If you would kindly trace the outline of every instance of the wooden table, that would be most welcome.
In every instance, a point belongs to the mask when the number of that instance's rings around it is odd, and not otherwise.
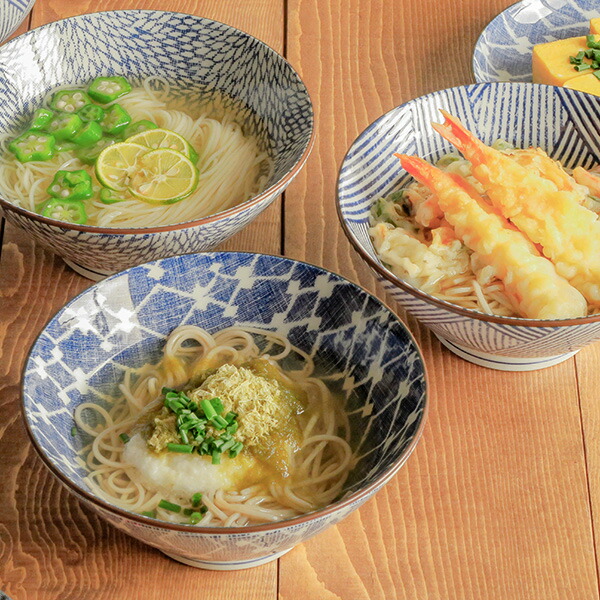
[[[575,358],[544,371],[515,374],[490,371],[465,362],[446,351],[429,332],[403,316],[423,349],[429,373],[429,418],[422,440],[404,468],[377,496],[341,523],[266,566],[239,572],[206,572],[183,566],[117,531],[80,506],[46,471],[27,440],[19,409],[19,379],[28,349],[45,322],[65,303],[92,283],[71,271],[61,261],[7,225],[0,260],[0,588],[14,600],[130,600],[254,599],[351,600],[384,599],[436,600],[599,599],[597,543],[600,539],[600,408],[595,381],[600,357],[600,344],[581,351]],[[273,253],[308,261],[336,271],[387,299],[380,287],[347,242],[337,220],[334,204],[336,173],[345,151],[360,131],[385,111],[423,93],[472,81],[470,58],[478,34],[488,21],[513,0],[50,0],[39,0],[20,31],[82,12],[122,8],[172,9],[221,20],[257,36],[289,59],[307,84],[315,106],[318,137],[309,162],[285,194],[253,224],[232,239],[222,248]]]

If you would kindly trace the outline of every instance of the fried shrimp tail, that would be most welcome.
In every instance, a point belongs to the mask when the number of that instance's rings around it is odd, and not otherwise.
[[[458,176],[449,174],[415,156],[398,155],[403,168],[436,194],[446,219],[453,227],[457,236],[469,248],[478,255],[483,263],[492,267],[497,277],[503,282],[508,296],[521,316],[536,319],[558,319],[580,317],[587,314],[587,306],[584,296],[559,275],[552,263],[538,253],[534,245],[493,208],[488,205],[467,182]]]
[[[580,204],[581,199],[576,191],[561,189],[551,180],[544,177],[535,169],[525,168],[509,156],[485,145],[466,129],[458,119],[443,111],[445,118],[444,124],[433,124],[434,129],[455,146],[472,164],[472,174],[482,185],[488,198],[495,207],[533,242],[540,245],[544,255],[554,263],[557,272],[582,293],[591,305],[600,307],[600,224],[595,213]]]

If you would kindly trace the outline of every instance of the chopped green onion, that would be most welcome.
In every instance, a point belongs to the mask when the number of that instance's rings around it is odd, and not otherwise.
[[[237,442],[235,440],[231,439],[232,440],[227,441],[220,449],[223,454],[225,452],[234,446]]]
[[[194,446],[186,444],[167,443],[167,450],[171,452],[182,453],[186,453],[190,454],[194,451]]]
[[[195,524],[199,523],[202,520],[203,516],[200,512],[193,512],[190,516],[190,522],[191,524]]]
[[[71,436],[76,437],[78,433],[78,428],[75,426],[74,425],[71,429]]]
[[[224,407],[220,398],[216,397],[210,400],[211,404],[216,412],[218,414],[222,413],[224,409]]]
[[[586,55],[585,51],[584,50],[580,50],[574,58],[580,62],[581,62]]]
[[[228,423],[222,416],[218,415],[216,415],[210,419],[211,423],[215,428],[220,429],[224,429],[227,427]]]
[[[152,510],[153,511],[143,511],[141,514],[141,515],[152,518],[156,518],[156,511]]]
[[[221,453],[217,450],[213,450],[212,453],[212,464],[216,465],[220,464],[221,460]]]
[[[203,399],[200,405],[204,413],[209,420],[216,416],[217,416],[217,414],[210,400],[208,399]]]
[[[189,516],[195,511],[191,508],[185,508],[183,509],[183,513],[185,516]]]
[[[163,509],[173,512],[177,513],[181,512],[181,506],[177,504],[169,502],[169,501],[163,499],[159,502],[158,506]]]
[[[202,493],[198,492],[199,493],[196,493],[192,496],[191,501],[193,507],[199,507],[202,501]]]
[[[229,412],[225,415],[225,419],[230,425],[237,418],[238,414],[234,412]]]
[[[593,72],[594,76],[600,80],[600,70],[597,70]]]
[[[128,443],[130,439],[130,437],[125,433],[121,433],[119,436],[119,437],[123,443]]]
[[[590,69],[591,67],[589,64],[585,63],[574,66],[574,69],[579,72]]]
[[[240,452],[243,448],[243,443],[241,442],[236,442],[231,448],[229,451],[229,457],[231,458],[235,458]]]
[[[207,511],[208,513],[208,507],[206,505],[202,505],[200,508],[200,512],[203,516]]]

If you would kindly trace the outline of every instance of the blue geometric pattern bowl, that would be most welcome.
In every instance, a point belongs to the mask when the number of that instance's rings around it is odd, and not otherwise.
[[[236,569],[254,566],[272,559],[346,516],[369,498],[397,472],[416,445],[425,420],[426,392],[424,366],[416,343],[401,321],[374,297],[342,277],[309,264],[269,255],[221,252],[167,258],[126,270],[92,286],[65,306],[47,325],[33,345],[23,374],[22,397],[25,420],[34,446],[53,474],[86,505],[121,530],[188,564],[213,569]],[[157,359],[167,336],[179,324],[195,324],[214,332],[236,324],[281,332],[314,359],[318,373],[342,373],[344,377],[339,389],[351,422],[353,448],[358,459],[339,501],[317,511],[279,523],[237,528],[216,528],[164,523],[122,510],[94,496],[82,479],[87,474],[77,454],[86,441],[71,435],[74,409],[83,401],[106,403],[106,398],[115,395],[125,368]]]
[[[534,45],[568,37],[579,36],[589,33],[589,19],[600,16],[600,6],[597,0],[523,0],[511,6],[494,18],[482,32],[475,46],[473,58],[473,70],[476,82],[519,81],[530,82],[532,78],[532,49]]]
[[[35,0],[0,0],[0,44],[15,31],[27,16],[35,3]]]
[[[600,338],[600,315],[585,318],[557,321],[544,321],[490,316],[436,299],[406,283],[385,268],[376,254],[368,233],[370,208],[376,199],[404,186],[411,178],[402,168],[394,153],[414,154],[433,162],[454,148],[431,128],[430,123],[442,121],[439,109],[444,109],[461,119],[468,129],[487,144],[503,139],[520,147],[539,146],[569,169],[579,165],[589,167],[600,161],[600,99],[564,88],[522,83],[490,83],[470,85],[439,91],[413,100],[388,112],[367,128],[352,145],[342,164],[338,181],[338,213],[346,234],[360,255],[379,276],[386,289],[404,308],[435,333],[446,346],[464,359],[490,368],[521,371],[544,368],[565,360],[582,347]]]
[[[120,74],[135,81],[147,76],[161,76],[171,83],[186,84],[186,100],[223,101],[223,94],[245,107],[242,115],[246,131],[257,136],[274,161],[273,173],[264,191],[248,201],[211,216],[181,224],[131,229],[114,229],[59,223],[11,204],[0,197],[0,204],[8,220],[26,231],[41,244],[58,254],[85,276],[95,279],[137,264],[172,255],[207,250],[223,242],[249,223],[281,193],[299,172],[310,151],[313,138],[313,112],[308,92],[297,74],[287,61],[261,41],[225,24],[186,14],[158,11],[129,10],[89,14],[52,23],[20,36],[0,49],[0,133],[14,134],[26,124],[33,111],[51,89],[64,84],[82,84],[98,76]]]

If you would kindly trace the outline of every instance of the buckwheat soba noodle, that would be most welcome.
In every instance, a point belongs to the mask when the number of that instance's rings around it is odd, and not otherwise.
[[[86,481],[96,494],[119,507],[162,520],[206,526],[240,526],[287,519],[329,504],[339,496],[353,463],[348,420],[336,396],[324,381],[313,376],[314,366],[312,359],[279,334],[256,329],[233,327],[212,334],[196,326],[182,326],[173,331],[166,342],[160,362],[128,370],[120,387],[121,395],[108,410],[93,402],[80,405],[74,414],[77,428],[94,439],[81,453],[89,472]]]
[[[211,215],[246,201],[264,189],[272,171],[272,162],[264,142],[244,131],[247,109],[224,97],[214,93],[204,103],[196,93],[197,101],[186,100],[185,90],[173,87],[161,77],[149,77],[134,88],[124,77],[99,77],[84,87],[70,86],[53,90],[33,116],[28,128],[17,137],[11,136],[0,140],[0,193],[6,200],[47,217],[77,224],[104,227],[138,228],[181,223]]]

